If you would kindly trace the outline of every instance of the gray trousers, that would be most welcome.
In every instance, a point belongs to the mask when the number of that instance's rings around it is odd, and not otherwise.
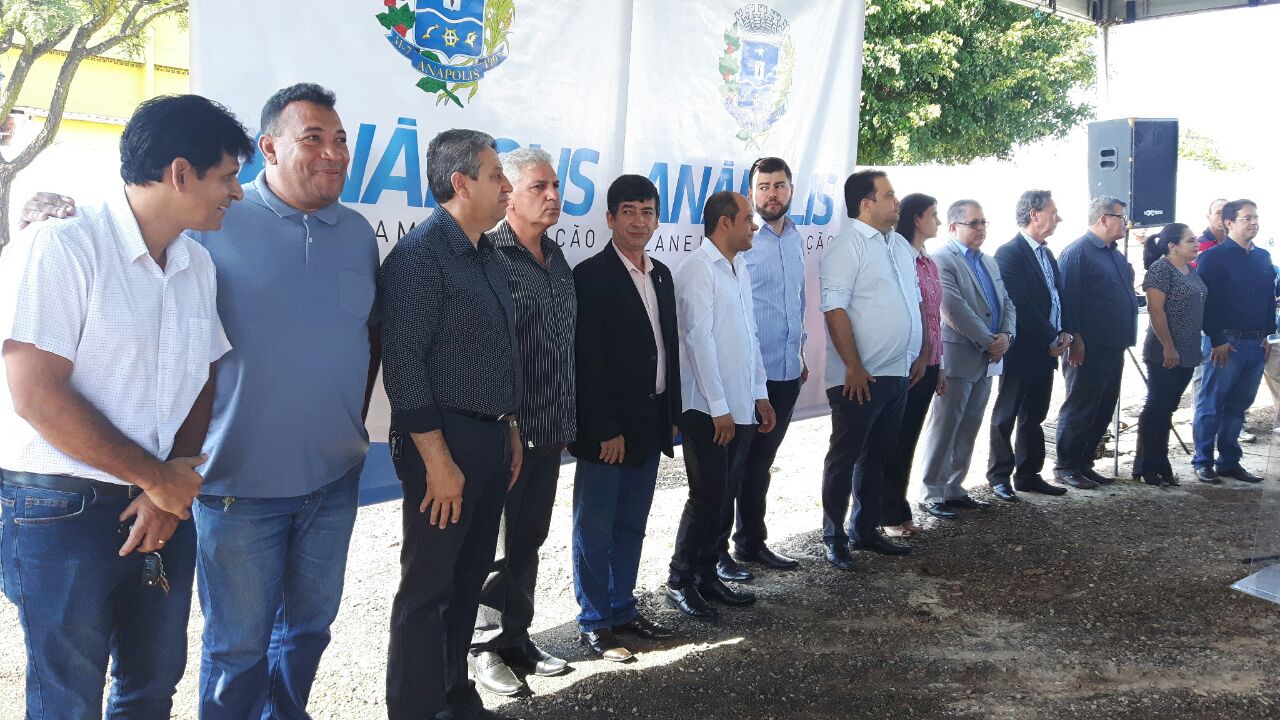
[[[540,549],[548,534],[560,470],[561,447],[557,444],[524,449],[521,473],[516,484],[506,496],[493,564],[481,590],[480,601],[471,644],[472,652],[491,651],[518,646],[529,637],[528,630],[534,617],[534,600]]]
[[[962,484],[969,470],[976,438],[981,427],[990,393],[992,377],[971,380],[948,376],[946,394],[934,399],[925,430],[925,455],[923,469],[923,503],[939,503],[965,496]]]

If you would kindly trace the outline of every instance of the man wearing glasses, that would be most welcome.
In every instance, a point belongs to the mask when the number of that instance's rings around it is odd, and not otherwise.
[[[1133,270],[1114,243],[1126,235],[1125,202],[1113,197],[1104,196],[1093,199],[1088,209],[1089,230],[1065,249],[1059,262],[1063,279],[1062,310],[1063,330],[1075,337],[1067,353],[1068,363],[1064,370],[1068,394],[1058,414],[1056,480],[1080,489],[1092,489],[1115,481],[1091,470],[1095,452],[1113,412],[1119,396],[1125,349],[1135,344],[1137,335],[1137,308]]]
[[[1252,243],[1259,230],[1257,206],[1251,200],[1237,200],[1224,204],[1222,216],[1227,232],[1227,240],[1201,254],[1197,271],[1208,289],[1203,322],[1203,384],[1196,405],[1193,427],[1196,449],[1193,464],[1197,478],[1206,483],[1218,484],[1223,476],[1247,482],[1260,482],[1260,478],[1249,473],[1239,465],[1242,454],[1239,441],[1245,413],[1255,397],[1268,352],[1266,337],[1276,331],[1275,302],[1274,292],[1276,272],[1268,252]]]

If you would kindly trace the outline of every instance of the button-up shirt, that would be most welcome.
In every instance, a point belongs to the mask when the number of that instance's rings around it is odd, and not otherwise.
[[[503,220],[487,234],[497,249],[496,257],[505,268],[514,305],[522,368],[524,393],[519,414],[522,439],[530,447],[567,444],[575,438],[576,430],[574,334],[577,303],[572,272],[560,248],[544,232],[540,240],[545,266],[522,244],[507,221]]]
[[[282,201],[268,186],[264,172],[244,187],[245,199],[229,207],[220,230],[194,234],[209,252],[217,268],[219,314],[234,347],[218,364],[213,417],[204,447],[210,458],[202,468],[204,493],[225,496],[278,498],[303,496],[341,478],[364,460],[369,440],[362,414],[370,364],[370,326],[379,318],[374,306],[379,257],[373,228],[363,216],[337,202],[313,212],[303,212]]]
[[[1137,326],[1137,307],[1133,270],[1114,243],[1109,244],[1090,231],[1064,249],[1059,259],[1063,282],[1063,330],[1083,338],[1087,346],[1120,349],[1136,344]]]
[[[1037,241],[1025,233],[1021,232],[1022,237],[1028,244],[1036,258],[1041,270],[1042,278],[1045,283],[1051,299],[1051,311],[1050,322],[1056,331],[1061,332],[1063,328],[1062,323],[1062,307],[1056,284],[1054,280],[1054,275],[1047,245]]]
[[[962,256],[977,280],[990,311],[989,329],[993,334],[997,333],[1001,325],[1002,304],[995,288],[994,281],[982,259],[983,255],[980,250],[972,249],[950,237],[949,242],[954,251]]]
[[[804,327],[804,316],[806,304],[804,241],[791,218],[784,216],[781,236],[763,219],[757,220],[760,228],[755,235],[752,246],[744,255],[751,275],[755,318],[767,377],[772,382],[799,379],[803,369],[803,347],[807,336]]]
[[[765,372],[757,338],[750,272],[741,252],[731,261],[707,238],[701,244],[677,269],[674,279],[680,338],[681,386],[683,410],[696,410],[715,417],[730,413],[736,425],[756,424],[755,400],[768,398]]]
[[[648,316],[657,352],[656,364],[655,394],[659,395],[666,391],[666,366],[667,352],[661,330],[658,300],[652,277],[653,262],[646,252],[643,256],[644,268],[639,268],[613,244],[614,250],[620,258],[634,285]]]
[[[843,308],[849,316],[860,359],[867,372],[873,376],[908,376],[912,364],[920,352],[923,330],[920,314],[921,295],[915,269],[916,252],[902,236],[891,230],[887,235],[855,218],[847,230],[831,240],[824,250],[820,267],[822,312]],[[827,333],[826,388],[843,385],[846,368]]]
[[[384,261],[378,278],[382,321],[384,383],[392,409],[391,429],[407,433],[425,433],[442,428],[442,412],[450,409],[496,417],[517,411],[521,400],[522,384],[513,303],[505,273],[491,241],[483,233],[475,246],[443,206],[401,240]]]
[[[103,204],[80,207],[72,218],[42,222],[19,234],[0,257],[0,339],[30,344],[72,362],[70,385],[122,434],[159,460],[167,460],[176,434],[208,379],[210,364],[231,348],[217,314],[215,269],[208,253],[187,235],[180,235],[166,250],[163,270],[151,256],[125,194],[120,191]],[[61,453],[15,412],[8,382],[0,380],[0,467],[10,471],[73,476],[120,484],[128,482]]]
[[[943,354],[943,343],[941,335],[941,306],[943,290],[938,267],[935,261],[921,250],[915,259],[917,279],[919,283],[924,311],[924,328],[930,343],[930,353],[927,364],[931,366],[940,365]]]
[[[1277,327],[1275,314],[1276,272],[1268,251],[1255,245],[1248,251],[1230,238],[1200,255],[1197,271],[1207,290],[1204,312],[1203,330],[1214,346],[1227,343],[1226,330],[1275,332]]]

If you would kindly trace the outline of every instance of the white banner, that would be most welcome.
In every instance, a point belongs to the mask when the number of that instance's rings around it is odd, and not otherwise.
[[[318,0],[305,4],[235,0],[195,0],[192,7],[192,90],[224,103],[253,128],[263,103],[276,89],[302,81],[316,82],[338,93],[338,111],[351,136],[352,161],[342,201],[368,217],[378,231],[383,253],[435,207],[422,171],[426,145],[437,132],[454,126],[480,129],[499,139],[499,151],[536,144],[554,156],[564,195],[561,223],[550,231],[572,264],[599,251],[610,238],[604,218],[606,188],[620,173],[650,176],[661,194],[661,224],[648,250],[672,268],[701,241],[701,211],[708,195],[725,188],[748,192],[747,171],[755,158],[770,154],[788,160],[796,177],[791,215],[809,247],[808,355],[811,374],[796,411],[802,417],[827,410],[821,386],[825,332],[818,309],[817,252],[844,224],[843,180],[855,165],[864,3],[793,0],[747,3],[738,0],[400,0]],[[389,415],[385,398],[379,398],[368,424],[373,441],[385,440]],[[259,159],[241,177],[257,175]],[[370,470],[383,465],[374,450]]]

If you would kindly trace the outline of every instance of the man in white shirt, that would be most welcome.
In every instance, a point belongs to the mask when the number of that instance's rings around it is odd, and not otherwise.
[[[667,604],[697,619],[714,619],[717,614],[709,599],[736,607],[754,603],[755,595],[730,588],[717,576],[717,546],[724,503],[736,496],[748,448],[755,433],[772,431],[776,419],[768,397],[765,372],[757,337],[750,275],[742,253],[750,248],[756,228],[750,203],[738,193],[722,191],[709,197],[704,210],[705,241],[684,262],[675,274],[676,305],[679,328],[684,458],[689,481],[689,496],[680,521],[668,582]]]
[[[821,306],[827,325],[826,388],[832,412],[832,434],[822,476],[823,538],[828,562],[844,571],[853,568],[852,547],[889,555],[907,554],[911,547],[886,539],[879,531],[883,489],[883,464],[888,451],[896,443],[909,385],[923,377],[928,338],[923,331],[922,299],[915,270],[915,252],[904,238],[893,230],[899,216],[899,203],[885,172],[869,170],[850,175],[844,189],[851,227],[826,246],[821,262]],[[856,502],[846,522],[846,513],[856,487]]]
[[[42,223],[17,237],[0,259],[0,327],[7,386],[0,396],[0,524],[4,589],[19,610],[28,656],[26,696],[28,718],[99,717],[109,658],[115,680],[106,717],[167,718],[186,659],[186,630],[194,569],[195,532],[187,517],[202,480],[196,469],[212,406],[211,364],[230,348],[217,314],[214,266],[207,252],[182,231],[219,229],[226,208],[243,197],[237,177],[240,159],[250,157],[254,146],[241,124],[223,108],[197,95],[160,97],[140,105],[120,139],[124,189],[102,205],[83,208],[73,218]]]

